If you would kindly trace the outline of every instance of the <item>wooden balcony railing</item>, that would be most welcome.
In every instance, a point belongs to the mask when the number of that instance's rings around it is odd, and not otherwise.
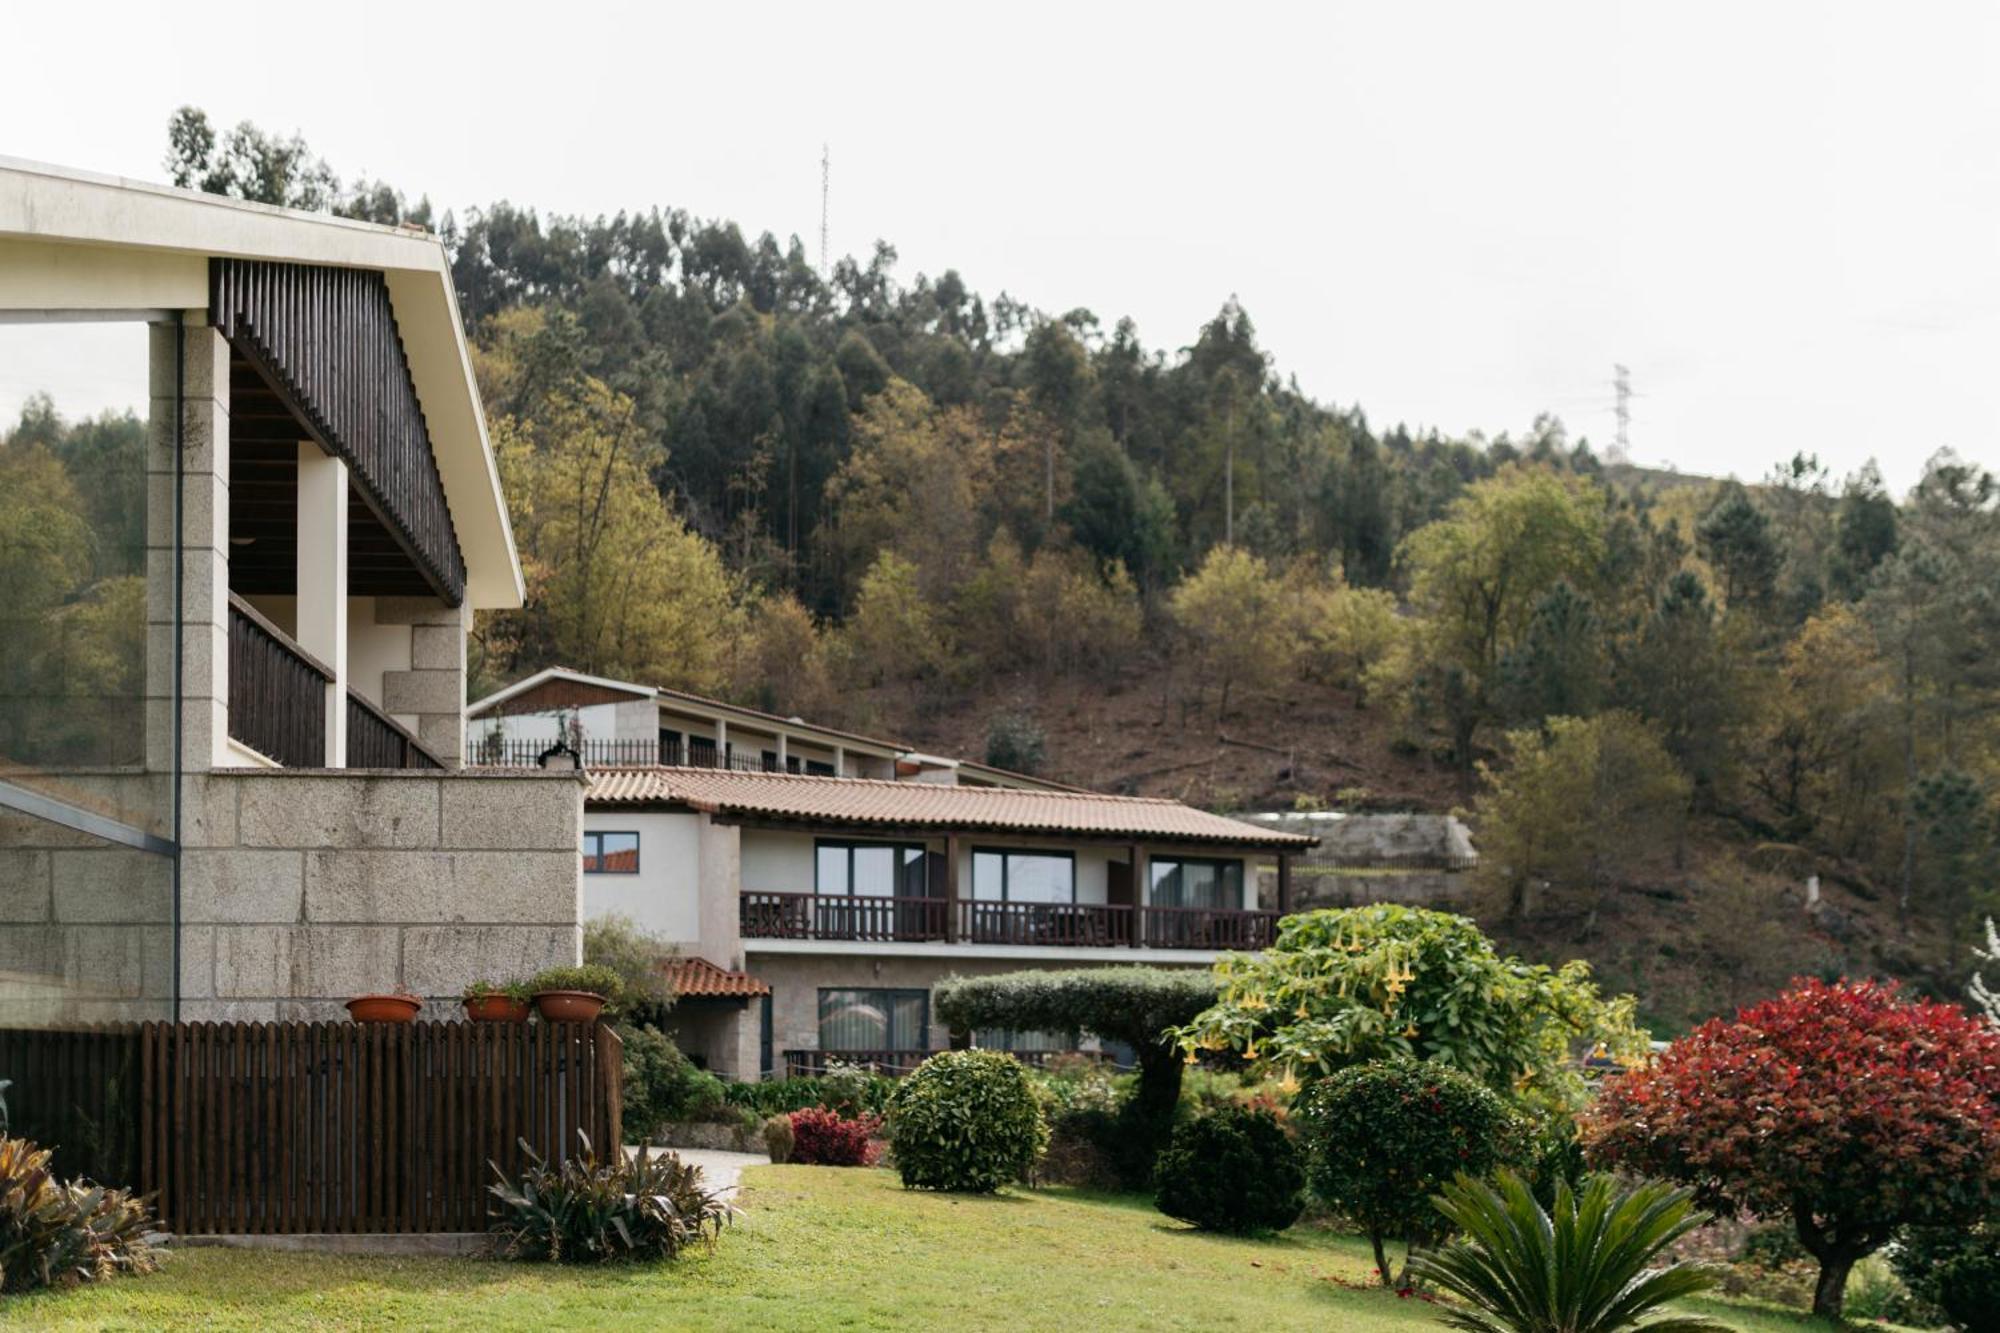
[[[1144,909],[1141,939],[1146,948],[1191,948],[1237,950],[1259,950],[1269,947],[1274,941],[1279,914],[1274,912],[1150,906]]]
[[[421,744],[413,734],[367,700],[349,690],[347,697],[347,767],[354,768],[410,769],[441,769],[446,766]]]
[[[232,738],[287,767],[322,767],[326,761],[326,726],[327,686],[334,678],[332,671],[307,652],[233,592],[229,596],[228,667],[229,732]]]
[[[743,892],[740,909],[742,934],[760,938],[886,942],[925,942],[946,940],[947,902],[941,899]]]
[[[979,900],[803,894],[744,891],[740,896],[740,929],[745,938],[896,943],[967,943],[1055,947],[1128,947],[1251,950],[1268,948],[1275,936],[1278,912],[1079,904],[1005,903]]]
[[[1090,947],[1130,946],[1133,942],[1135,907],[1125,906],[1065,903],[1004,902],[959,900],[957,938],[977,943]]]

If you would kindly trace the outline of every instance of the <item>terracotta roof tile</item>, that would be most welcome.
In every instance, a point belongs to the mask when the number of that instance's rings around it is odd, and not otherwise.
[[[727,970],[702,957],[675,958],[663,965],[676,998],[755,998],[771,994],[771,986],[744,972]]]
[[[1243,845],[1275,849],[1300,849],[1314,844],[1317,839],[1202,811],[1166,798],[1130,797],[1088,792],[1034,790],[684,768],[647,767],[592,769],[587,801],[596,805],[663,805],[781,820],[1018,833],[1080,834]]]

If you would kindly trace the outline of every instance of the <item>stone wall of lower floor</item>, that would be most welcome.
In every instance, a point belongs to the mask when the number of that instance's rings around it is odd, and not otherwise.
[[[430,1016],[454,1016],[458,992],[473,978],[509,979],[579,959],[581,783],[575,774],[241,769],[184,777],[177,974],[173,856],[134,849],[16,810],[0,809],[0,1026],[170,1019],[178,992],[183,1019],[338,1018],[353,995],[403,986],[439,1001]],[[157,778],[75,774],[54,793],[117,819],[129,808],[149,814],[143,826],[170,833]]]
[[[581,944],[580,836],[583,786],[574,774],[501,772],[244,770],[191,776],[182,855],[181,1001],[183,1018],[243,1020],[341,1017],[344,1001],[358,994],[404,987],[434,1002],[426,1016],[456,1016],[458,992],[472,979],[508,980],[579,959]]]

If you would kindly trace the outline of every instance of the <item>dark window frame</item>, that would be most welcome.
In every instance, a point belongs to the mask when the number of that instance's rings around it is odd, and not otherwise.
[[[1148,882],[1144,887],[1146,906],[1160,905],[1152,902],[1153,891],[1156,886],[1157,867],[1166,864],[1182,867],[1190,865],[1205,865],[1216,869],[1219,880],[1225,879],[1221,871],[1233,865],[1237,871],[1236,900],[1232,905],[1204,910],[1235,911],[1244,910],[1244,899],[1249,881],[1248,862],[1244,858],[1167,855],[1150,857],[1148,864]]]
[[[823,1043],[827,996],[834,994],[884,997],[888,1002],[881,1006],[893,1024],[896,998],[921,997],[918,1042],[912,1046],[890,1046],[883,1049],[898,1050],[930,1050],[929,1034],[932,1026],[931,990],[920,987],[851,986],[823,986],[817,988],[815,1039],[820,1050],[838,1050],[851,1048],[828,1048]]]
[[[908,840],[882,840],[827,837],[815,837],[813,848],[814,896],[859,898],[880,898],[886,895],[856,894],[855,849],[878,848],[918,852],[917,862],[923,879],[922,892],[916,894],[902,893],[902,873],[909,863],[899,858],[896,863],[896,886],[899,891],[886,896],[893,899],[922,898],[930,896],[929,867],[929,848],[927,844]],[[829,848],[838,848],[846,851],[846,888],[843,893],[822,888],[820,881],[820,852]]]
[[[969,868],[973,901],[998,902],[1004,903],[1013,901],[1009,895],[1011,876],[1008,866],[1008,857],[1015,855],[1060,858],[1069,862],[1069,880],[1070,896],[1066,903],[1073,905],[1078,904],[1077,853],[1072,849],[1048,849],[1031,847],[975,846],[971,850],[972,859]],[[1001,856],[1001,896],[997,899],[978,899],[977,859],[981,854]],[[1062,905],[1045,903],[1035,900],[1039,906]]]
[[[585,830],[582,836],[583,846],[583,873],[598,875],[635,875],[640,873],[641,859],[641,836],[638,830],[614,829],[610,830]],[[630,837],[632,841],[633,865],[630,870],[603,869],[605,853],[602,841],[607,837]],[[592,867],[593,857],[597,868]]]

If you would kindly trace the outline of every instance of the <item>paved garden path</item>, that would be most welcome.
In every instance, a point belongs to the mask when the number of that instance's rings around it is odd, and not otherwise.
[[[769,1158],[766,1154],[692,1148],[669,1149],[683,1161],[700,1167],[710,1188],[721,1190],[726,1197],[733,1198],[738,1189],[742,1170],[748,1166],[769,1164]],[[628,1148],[628,1152],[637,1153],[637,1148]]]

